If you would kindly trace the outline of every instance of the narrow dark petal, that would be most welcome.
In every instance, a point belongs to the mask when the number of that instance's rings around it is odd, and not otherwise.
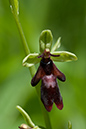
[[[59,55],[54,55],[50,53],[50,56],[57,57],[61,56]]]
[[[43,54],[39,55],[41,56],[38,56],[38,58],[42,58],[43,56]]]

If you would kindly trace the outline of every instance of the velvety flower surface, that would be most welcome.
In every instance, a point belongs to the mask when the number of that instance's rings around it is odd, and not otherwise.
[[[63,107],[62,97],[61,97],[58,85],[56,79],[56,77],[52,74],[50,75],[46,75],[42,78],[41,93],[41,99],[44,105],[47,110],[47,111],[51,111],[53,103],[54,101],[55,103],[57,107],[57,108],[61,110]]]

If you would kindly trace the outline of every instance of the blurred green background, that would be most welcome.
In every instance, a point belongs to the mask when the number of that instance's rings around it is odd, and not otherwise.
[[[28,44],[30,48],[31,52],[39,52],[39,38],[41,31],[45,29],[49,29],[52,31],[54,39],[54,44],[57,39],[60,35],[62,38],[62,46],[57,50],[66,50],[74,53],[78,56],[78,61],[74,62],[64,63],[56,63],[57,67],[66,75],[66,82],[62,82],[58,81],[64,104],[64,107],[62,111],[59,111],[54,104],[51,112],[49,113],[53,129],[67,129],[67,125],[69,120],[73,123],[72,124],[73,129],[86,129],[86,1],[84,0],[54,0],[20,0],[20,14],[19,16]],[[16,104],[22,106],[30,115],[35,124],[45,126],[43,117],[39,102],[37,96],[35,88],[30,85],[31,77],[28,69],[22,66],[22,60],[25,55],[20,37],[19,33],[9,6],[9,0],[0,0],[0,129],[17,129],[19,125],[25,122],[23,118],[16,108]],[[35,66],[38,67],[38,65]]]

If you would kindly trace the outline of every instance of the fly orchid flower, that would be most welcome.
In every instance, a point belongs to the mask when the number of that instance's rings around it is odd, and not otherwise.
[[[39,39],[40,49],[40,53],[32,53],[26,56],[23,61],[23,65],[27,67],[30,67],[35,64],[39,62],[40,62],[40,66],[39,66],[37,71],[33,78],[32,77],[31,84],[32,86],[36,86],[40,80],[42,80],[41,87],[41,99],[46,109],[46,110],[50,112],[52,108],[54,102],[56,104],[57,108],[61,110],[63,107],[63,103],[62,99],[57,82],[57,78],[62,81],[65,81],[66,79],[64,74],[57,68],[53,62],[54,61],[63,62],[68,61],[77,60],[77,58],[75,54],[65,51],[56,51],[56,49],[60,47],[60,39],[62,38],[59,38],[53,48],[51,49],[52,41],[53,37],[51,31],[49,30],[43,30],[41,34]],[[51,53],[50,51],[51,50]]]

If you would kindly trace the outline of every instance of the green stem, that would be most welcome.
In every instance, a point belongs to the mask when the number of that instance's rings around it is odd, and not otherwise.
[[[15,15],[15,13],[13,13],[17,26],[20,34],[21,40],[22,38],[22,42],[24,49],[25,53],[27,56],[30,52],[26,39],[24,35],[24,33],[21,25],[19,19],[18,15]],[[43,104],[41,104],[44,117],[45,123],[47,129],[52,129],[49,116],[48,112],[46,111],[42,105]],[[35,66],[33,66],[29,68],[31,76],[33,77],[36,71]],[[37,87],[36,85],[36,89],[39,99],[40,97],[39,88],[40,82]]]
[[[45,108],[44,109],[44,105],[43,107],[41,103],[41,105],[42,111],[44,115],[44,119],[46,127],[46,129],[52,129],[50,121],[49,115]]]
[[[24,50],[26,55],[28,55],[30,52],[26,39],[24,35],[24,34],[21,24],[19,20],[19,17],[17,15],[14,17],[19,31],[22,42]]]

